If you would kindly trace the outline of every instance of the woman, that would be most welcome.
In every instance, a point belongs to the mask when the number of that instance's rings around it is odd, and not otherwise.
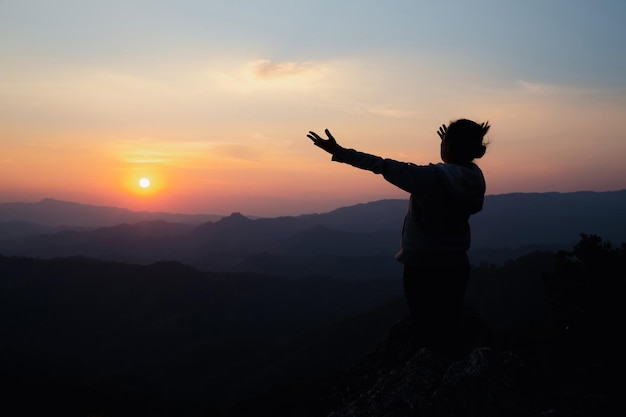
[[[456,351],[459,346],[461,312],[470,272],[470,266],[467,254],[471,240],[469,217],[482,209],[486,186],[482,171],[473,161],[484,156],[487,144],[483,140],[490,127],[488,122],[480,124],[467,119],[459,119],[439,128],[441,163],[424,165],[401,162],[341,147],[329,131],[325,130],[326,140],[311,130],[307,136],[315,145],[332,154],[332,160],[383,175],[386,180],[410,194],[408,209],[404,221],[400,250],[395,258],[403,264],[403,281],[405,294],[415,332],[416,343],[448,355]]]

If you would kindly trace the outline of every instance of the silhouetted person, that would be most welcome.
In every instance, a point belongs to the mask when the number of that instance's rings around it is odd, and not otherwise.
[[[472,161],[485,155],[486,147],[484,137],[491,126],[486,122],[481,124],[465,119],[459,119],[439,128],[437,132],[441,140],[440,152],[443,163],[420,165],[392,160],[342,147],[338,144],[328,129],[324,130],[328,139],[324,139],[311,130],[307,136],[315,145],[332,154],[332,160],[344,163],[382,175],[388,182],[411,194],[404,222],[400,249],[395,258],[403,264],[403,278],[404,290],[414,328],[415,341],[421,346],[425,346],[445,354],[454,355],[459,346],[461,312],[470,272],[470,266],[467,254],[471,241],[469,217],[482,209],[485,191],[485,182],[481,169]]]

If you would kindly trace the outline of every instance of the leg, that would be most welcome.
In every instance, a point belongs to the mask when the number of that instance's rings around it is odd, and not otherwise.
[[[403,275],[405,295],[413,323],[415,339],[419,346],[426,346],[436,350],[448,352],[459,347],[460,327],[461,314],[464,301],[464,297],[469,278],[469,263],[466,256],[462,254],[449,256],[429,256],[427,260],[416,265],[405,265]]]

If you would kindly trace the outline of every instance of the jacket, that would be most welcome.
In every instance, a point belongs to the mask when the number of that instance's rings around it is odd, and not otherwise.
[[[479,167],[473,163],[462,165],[442,163],[423,165],[419,165],[387,159],[350,149],[341,148],[333,154],[332,160],[344,163],[382,175],[388,182],[411,194],[403,225],[400,249],[396,256],[397,260],[403,263],[413,263],[423,255],[455,252],[464,253],[469,249],[471,242],[471,234],[469,222],[470,216],[482,210],[486,187],[484,177]]]

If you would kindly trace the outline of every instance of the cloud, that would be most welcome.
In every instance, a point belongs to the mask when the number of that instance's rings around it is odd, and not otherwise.
[[[126,142],[120,142],[112,143],[113,152],[119,156],[122,161],[128,164],[138,164],[143,165],[147,164],[164,165],[173,165],[184,158],[197,152],[198,146],[193,147],[194,142],[187,143],[183,142],[173,142],[143,139],[137,140],[130,140]]]
[[[242,93],[248,101],[251,94],[261,94],[257,97],[265,99],[271,98],[273,103],[278,103],[280,99],[291,96],[295,98],[296,92],[311,91],[317,92],[328,89],[328,84],[333,82],[333,76],[337,72],[335,67],[331,72],[327,66],[318,63],[308,62],[276,62],[265,59],[240,62],[233,65],[226,65],[219,68],[214,66],[205,75],[205,82],[211,85],[210,92],[213,98],[217,94],[222,93],[222,100],[237,99]]]
[[[306,62],[301,63],[293,62],[288,62],[276,63],[269,60],[258,60],[247,64],[247,71],[254,79],[268,80],[288,78],[317,73],[318,69],[310,63]]]
[[[570,86],[566,86],[553,84],[540,83],[523,80],[518,80],[516,84],[521,91],[527,93],[535,95],[583,95],[596,93],[599,91],[595,90],[587,89]]]

